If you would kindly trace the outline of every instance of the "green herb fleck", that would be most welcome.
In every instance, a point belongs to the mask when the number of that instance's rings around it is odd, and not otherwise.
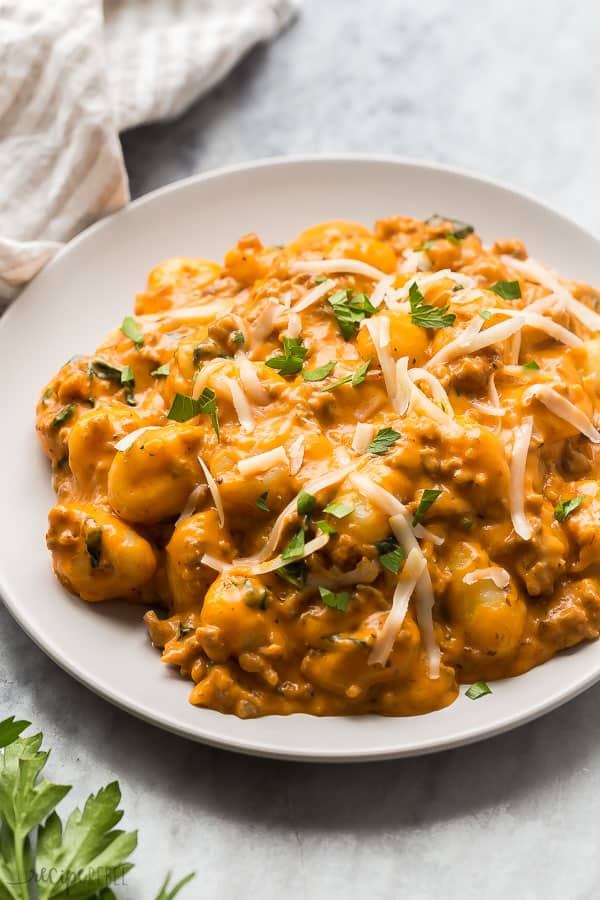
[[[324,512],[333,516],[338,519],[344,518],[354,512],[354,506],[342,503],[333,502],[324,507]]]
[[[199,415],[200,411],[199,401],[192,397],[178,392],[174,396],[171,407],[167,416],[168,419],[182,423]]]
[[[308,568],[304,560],[297,560],[299,561],[290,563],[276,570],[276,574],[289,583],[298,588],[302,588],[305,585]]]
[[[166,363],[151,371],[151,375],[155,377],[167,377],[170,373],[170,363]]]
[[[329,535],[336,535],[337,531],[334,526],[330,525],[326,520],[321,520],[316,523],[320,530]]]
[[[449,312],[449,306],[441,307],[426,304],[425,298],[419,289],[417,284],[413,281],[409,289],[409,300],[411,312],[411,319],[414,325],[426,328],[439,328],[453,325],[456,319],[456,315]]]
[[[332,372],[335,367],[336,363],[335,361],[329,361],[323,365],[312,370],[303,370],[302,374],[305,381],[310,382],[315,382],[323,380]]]
[[[90,374],[93,374],[102,379],[114,382],[121,383],[122,374],[122,370],[111,365],[100,359],[94,359],[89,366]]]
[[[365,381],[366,374],[372,361],[371,357],[370,359],[360,365],[353,374],[346,376],[325,388],[321,389],[323,391],[331,391],[340,386],[346,384],[350,384],[354,387],[357,387]]]
[[[465,519],[463,522],[463,529],[467,531],[471,529],[472,528],[474,524],[474,520],[472,519]]]
[[[492,692],[486,682],[482,681],[477,681],[468,688],[465,695],[470,699],[475,700],[492,693]]]
[[[401,435],[392,428],[387,427],[379,430],[367,448],[367,452],[378,455],[382,455],[386,453],[389,448],[395,444]]]
[[[134,374],[132,368],[129,366],[127,366],[122,370],[120,380],[122,385],[133,385],[135,382]]]
[[[402,562],[406,559],[406,555],[403,549],[393,536],[384,540],[375,542],[375,546],[378,551],[380,563],[389,571],[394,574],[398,574]]]
[[[102,551],[102,528],[97,526],[89,529],[87,532],[85,540],[86,548],[90,561],[90,565],[92,569],[96,569],[99,565]]]
[[[316,284],[317,284],[323,283],[328,280],[329,276],[325,275],[320,275],[316,277],[315,276],[314,280]]]
[[[499,281],[490,287],[490,290],[495,293],[503,299],[508,300],[512,300],[520,298],[522,297],[519,281]]]
[[[238,344],[244,344],[245,342],[245,337],[243,333],[240,331],[238,331],[233,334],[233,341]]]
[[[142,334],[140,331],[134,318],[130,316],[124,317],[124,319],[120,329],[123,334],[132,340],[137,350],[139,350],[144,344],[144,339]]]
[[[179,628],[179,640],[183,639],[188,635],[195,632],[195,627],[191,626],[185,626],[180,621]]]
[[[292,538],[284,549],[281,556],[283,560],[292,560],[300,558],[303,555],[305,546],[305,534],[303,529],[300,529]]]
[[[255,503],[258,508],[264,511],[268,512],[270,511],[266,501],[269,493],[268,489],[259,496]]]
[[[216,394],[214,390],[205,386],[198,399],[200,413],[209,415],[211,420],[212,426],[219,441],[220,439],[220,428],[218,418],[216,399]]]
[[[554,514],[557,521],[562,522],[577,509],[581,506],[585,498],[582,496],[578,496],[559,502],[555,508]]]
[[[437,489],[425,489],[423,493],[413,518],[413,526],[421,524],[425,515],[432,505],[442,493],[442,491]]]
[[[283,337],[283,355],[276,356],[266,361],[266,365],[279,371],[281,375],[290,375],[295,374],[301,371],[304,359],[308,351],[302,344],[302,338],[295,338]]]
[[[492,315],[492,314],[490,310],[483,309],[485,310],[480,310],[478,314],[485,321],[489,321]]]
[[[319,586],[319,592],[322,600],[325,605],[344,613],[347,609],[350,598],[350,594],[346,592],[335,593],[325,587]]]
[[[297,511],[300,516],[310,515],[316,503],[316,497],[306,491],[302,490],[298,496],[297,501]]]
[[[53,431],[59,430],[65,423],[71,419],[75,411],[75,404],[69,404],[58,412],[54,417],[50,426]]]
[[[522,365],[522,369],[529,370],[540,370],[540,367],[538,363],[534,360],[530,360]]]
[[[374,314],[376,310],[370,302],[366,294],[362,293],[353,295],[351,290],[340,290],[331,295],[328,299],[338,323],[342,335],[347,342],[355,336],[362,321]]]

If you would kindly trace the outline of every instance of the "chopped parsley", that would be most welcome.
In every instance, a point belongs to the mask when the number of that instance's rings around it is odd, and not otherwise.
[[[329,361],[323,365],[312,370],[303,370],[302,374],[305,381],[310,382],[315,382],[323,380],[332,372],[335,367],[336,363],[335,361]]]
[[[151,371],[151,375],[155,377],[167,377],[170,373],[170,364],[166,363]]]
[[[120,380],[121,384],[125,385],[129,385],[133,386],[135,382],[134,373],[130,366],[125,366],[121,373]]]
[[[411,319],[414,325],[426,328],[438,328],[450,326],[454,324],[456,317],[455,313],[449,313],[449,306],[441,307],[426,304],[425,298],[419,289],[417,284],[414,281],[409,288],[409,299],[411,314]]]
[[[491,317],[492,314],[490,310],[484,309],[485,310],[480,310],[478,314],[485,321],[489,321]]]
[[[464,285],[460,284],[461,283],[456,283],[452,289],[452,292],[457,292],[464,289]]]
[[[324,512],[329,514],[338,519],[344,518],[354,512],[354,506],[348,504],[332,502],[324,508]]]
[[[555,508],[554,513],[556,521],[562,522],[577,509],[581,506],[585,498],[582,496],[577,496],[567,500],[559,502]]]
[[[266,501],[269,493],[268,489],[259,496],[255,502],[255,505],[260,509],[268,512],[270,511]]]
[[[499,281],[490,287],[490,290],[495,293],[503,299],[510,300],[521,298],[522,295],[519,281]]]
[[[436,228],[447,222],[451,225],[451,232],[445,235],[446,239],[450,239],[449,234],[459,241],[474,233],[474,227],[467,223],[435,213],[426,220],[426,224]]]
[[[319,585],[319,592],[322,600],[325,605],[344,613],[347,609],[350,598],[349,592],[344,591],[337,594],[326,588]]]
[[[193,627],[183,625],[180,621],[179,626],[179,640],[181,640],[191,633],[194,633],[196,629]]]
[[[526,363],[522,365],[522,368],[526,370],[540,370],[540,366],[535,360],[531,360]]]
[[[100,359],[96,359],[91,362],[89,369],[90,375],[94,375],[105,380],[120,383],[122,378],[122,370],[111,365]]]
[[[356,334],[362,321],[374,314],[376,310],[370,302],[366,294],[362,293],[353,295],[351,289],[337,291],[328,298],[329,302],[332,307],[342,335],[346,341],[352,339]]]
[[[102,528],[98,527],[92,527],[87,533],[85,540],[86,548],[89,557],[91,569],[95,569],[99,566],[102,549]]]
[[[423,493],[413,518],[413,527],[421,523],[422,523],[424,517],[432,505],[438,498],[441,495],[442,491],[437,489],[425,489]]]
[[[244,344],[245,342],[245,338],[244,334],[240,331],[238,331],[233,334],[233,341],[238,344]]]
[[[387,427],[379,430],[367,448],[367,452],[377,455],[384,455],[390,447],[394,445],[401,435],[392,428]]]
[[[284,549],[281,556],[283,560],[292,560],[300,558],[303,555],[305,546],[305,536],[304,529],[300,529],[292,538]]]
[[[477,681],[467,689],[465,696],[472,700],[478,699],[492,692],[486,682],[482,681]]]
[[[55,431],[60,429],[65,423],[71,419],[75,411],[75,404],[69,404],[58,412],[54,417],[51,424],[51,429]]]
[[[296,562],[292,562],[276,570],[277,575],[289,583],[298,588],[302,588],[305,584],[308,566],[303,559]]]
[[[315,276],[314,280],[316,284],[317,284],[323,283],[328,280],[329,276],[325,275],[320,275],[316,277]]]
[[[374,542],[379,555],[379,560],[382,566],[394,574],[398,574],[401,564],[406,558],[406,554],[393,536],[387,539]]]
[[[354,387],[357,387],[365,381],[366,375],[372,360],[371,358],[360,365],[353,374],[346,376],[325,388],[321,389],[324,391],[331,391],[340,386],[346,384],[350,384]]]
[[[140,331],[134,318],[130,316],[126,316],[123,320],[120,330],[124,335],[132,340],[137,350],[139,350],[144,344],[144,339],[142,334]]]
[[[463,529],[467,531],[471,529],[472,528],[474,524],[474,520],[472,519],[465,519],[463,522]]]
[[[298,514],[302,516],[309,515],[314,509],[316,502],[316,497],[302,489],[297,499],[297,508]]]
[[[320,530],[329,535],[336,535],[337,531],[334,526],[330,525],[326,520],[321,520],[316,523]]]
[[[266,361],[266,365],[279,371],[281,375],[290,375],[295,374],[301,371],[308,349],[302,346],[302,338],[295,338],[283,337],[283,355],[276,356]]]
[[[216,401],[216,393],[210,387],[205,387],[200,395],[198,399],[180,393],[176,393],[169,411],[167,418],[181,423],[193,418],[201,414],[209,414],[213,427],[218,439],[220,436],[220,430],[217,412]]]

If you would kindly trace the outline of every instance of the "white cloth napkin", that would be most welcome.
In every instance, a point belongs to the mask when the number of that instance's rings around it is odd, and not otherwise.
[[[292,18],[297,0],[104,0],[23,0],[0,0],[0,302],[7,303],[72,236],[95,220],[125,205],[130,197],[118,132],[139,124],[176,116],[224,76],[253,44],[273,37]]]

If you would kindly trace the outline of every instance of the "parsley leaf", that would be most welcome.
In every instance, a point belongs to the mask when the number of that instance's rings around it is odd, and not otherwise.
[[[499,281],[490,287],[490,290],[495,293],[503,299],[510,300],[521,298],[522,295],[519,281]]]
[[[281,375],[288,375],[295,374],[301,371],[304,359],[309,349],[302,346],[302,338],[295,338],[283,337],[283,355],[276,356],[266,361],[266,365],[279,371]]]
[[[328,299],[337,320],[342,335],[347,342],[355,336],[362,321],[374,314],[376,310],[370,302],[366,294],[362,293],[355,295],[349,290],[340,290],[331,295]]]
[[[442,493],[442,491],[437,489],[425,489],[422,494],[421,499],[414,515],[412,524],[415,526],[421,523],[425,515],[432,505]]]
[[[111,365],[100,359],[96,359],[91,362],[89,368],[90,372],[100,378],[106,380],[120,383],[122,378],[122,370]]]
[[[474,520],[472,519],[465,519],[463,522],[463,529],[467,531],[471,529],[472,528],[474,524]]]
[[[216,394],[212,388],[205,387],[200,395],[198,399],[180,393],[176,393],[169,411],[167,418],[178,422],[185,422],[201,414],[209,414],[213,427],[218,439],[220,436],[220,430],[217,412],[216,401]]]
[[[337,530],[325,520],[321,520],[316,523],[320,530],[326,534],[333,535],[337,535]]]
[[[264,511],[270,511],[266,501],[269,493],[268,489],[259,496],[255,502],[255,505],[260,509]]]
[[[346,376],[332,384],[321,390],[324,391],[331,391],[340,386],[346,384],[351,384],[354,388],[365,382],[366,374],[373,359],[371,358],[360,365],[353,374]]]
[[[297,499],[297,511],[300,516],[310,515],[316,503],[316,497],[302,489]]]
[[[102,528],[97,526],[93,522],[93,527],[90,527],[87,531],[85,539],[86,548],[90,561],[91,568],[94,569],[99,567],[102,550]]]
[[[474,226],[456,219],[435,213],[426,220],[427,224],[433,227],[438,227],[448,222],[451,227],[451,235],[458,240],[462,240],[466,237],[474,232]],[[445,236],[447,240],[450,236],[446,234]]]
[[[329,279],[328,275],[321,274],[323,275],[316,276],[313,281],[317,284],[323,283]]]
[[[450,326],[454,324],[456,317],[455,313],[449,313],[449,306],[441,307],[426,304],[425,298],[419,289],[417,284],[414,281],[409,288],[409,300],[411,312],[411,319],[414,325],[426,328],[438,328]]]
[[[3,748],[14,742],[19,736],[31,723],[24,720],[15,720],[14,716],[12,716],[0,722],[0,748]]]
[[[155,900],[173,900],[183,887],[191,881],[195,877],[195,873],[193,872],[178,881],[171,889],[170,885],[171,873],[167,875]],[[98,900],[104,900],[101,896]]]
[[[485,321],[489,321],[491,317],[492,314],[490,310],[484,309],[485,310],[480,310],[478,314]]]
[[[296,562],[292,562],[276,570],[276,574],[283,579],[297,588],[301,588],[304,586],[308,569],[307,565],[303,559]]]
[[[125,366],[121,373],[120,380],[121,384],[126,385],[134,385],[135,381],[133,370],[130,366]]]
[[[354,506],[342,503],[333,502],[324,507],[324,512],[334,516],[335,518],[340,519],[344,518],[354,512]]]
[[[71,419],[75,411],[75,404],[69,404],[69,405],[60,410],[54,417],[51,423],[50,429],[57,432],[65,423]]]
[[[240,331],[238,331],[233,334],[233,341],[238,344],[243,344],[245,343],[245,339],[244,334]]]
[[[283,560],[295,560],[303,556],[305,544],[305,537],[304,530],[300,529],[292,538],[284,549],[281,556]]]
[[[482,681],[477,681],[468,688],[465,695],[470,699],[475,700],[492,692],[486,682]]]
[[[120,331],[132,340],[137,350],[139,350],[144,344],[144,339],[142,334],[140,331],[134,318],[130,316],[126,316],[123,320]]]
[[[152,370],[150,374],[155,377],[167,377],[170,373],[170,365],[171,364],[167,363],[160,366],[156,369]]]
[[[535,360],[531,360],[526,363],[522,365],[522,369],[529,370],[540,370],[540,366]]]
[[[305,381],[310,382],[315,382],[323,380],[332,372],[335,367],[336,363],[335,361],[330,361],[313,370],[303,370],[302,374]]]
[[[350,594],[346,591],[338,593],[337,594],[326,588],[319,585],[319,593],[324,604],[341,612],[346,612],[350,598]]]
[[[378,431],[374,438],[368,446],[366,452],[378,455],[383,455],[400,438],[400,434],[391,428],[387,427]]]
[[[559,502],[555,508],[554,513],[556,521],[562,522],[577,509],[581,506],[585,498],[582,496],[577,496],[567,500]]]
[[[406,555],[403,549],[398,543],[395,538],[391,537],[382,541],[376,541],[375,544],[379,554],[379,560],[382,566],[394,574],[398,574],[402,562],[406,559]]]

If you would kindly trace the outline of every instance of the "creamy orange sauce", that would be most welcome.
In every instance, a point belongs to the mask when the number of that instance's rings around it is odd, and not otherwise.
[[[512,239],[485,249],[473,230],[437,216],[427,222],[395,217],[377,222],[374,231],[350,222],[331,222],[308,229],[285,247],[264,247],[256,235],[245,235],[220,264],[199,259],[171,259],[154,269],[129,321],[109,335],[92,357],[74,357],[51,380],[38,403],[38,434],[52,465],[57,504],[50,512],[47,540],[56,574],[68,590],[91,602],[114,599],[145,605],[149,635],[165,661],[194,682],[190,702],[243,717],[288,713],[413,715],[441,708],[456,699],[459,684],[523,673],[565,648],[599,636],[598,520],[600,345],[593,311],[600,302],[596,290],[533,267],[522,244]],[[289,514],[274,533],[274,524],[289,503]],[[311,291],[322,295],[297,312]],[[325,259],[343,261],[329,272]]]

